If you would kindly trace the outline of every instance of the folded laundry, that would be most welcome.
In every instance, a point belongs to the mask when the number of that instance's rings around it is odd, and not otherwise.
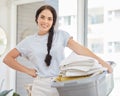
[[[98,63],[98,61],[96,59],[86,56],[77,55],[76,53],[72,53],[72,54],[62,61],[60,65],[60,75],[63,77],[68,77],[83,76],[90,75],[95,74],[93,75],[101,73],[102,72],[107,70],[106,68],[102,67],[102,65]]]
[[[81,66],[78,61],[77,64],[72,62],[70,62],[69,58],[68,56],[67,60],[69,60],[69,63],[68,63],[65,65],[65,63],[60,65],[60,72],[59,76],[56,77],[53,81],[51,85],[53,87],[57,88],[58,91],[60,96],[108,96],[114,87],[113,76],[113,74],[107,74],[107,69],[101,66],[101,64],[97,63],[95,63],[90,66],[86,65],[87,64],[82,64],[82,66]],[[74,56],[73,60],[75,58],[75,54]],[[65,61],[66,62],[66,58]],[[71,61],[73,61],[72,59]],[[62,66],[63,64],[64,66]]]
[[[63,65],[68,66],[70,64],[71,66],[71,63],[74,64],[78,62],[82,65],[94,65],[92,64],[97,63],[99,62],[95,59],[87,56],[79,55],[73,52],[68,56],[68,57],[61,62],[60,66],[65,66]]]
[[[97,62],[96,61],[92,59],[88,59],[84,60],[80,59],[76,61],[70,60],[69,61],[66,59],[62,61],[60,65],[61,66],[72,66],[74,64],[78,65],[78,64],[82,66],[82,65],[91,66],[95,63],[99,63]],[[82,56],[79,57],[84,59],[86,59]],[[74,58],[73,57],[73,59],[74,59]]]
[[[84,72],[85,71],[75,70],[69,70],[61,71],[60,74],[62,77],[73,77],[80,76],[93,75],[98,74],[106,70],[103,68],[98,69],[100,68],[92,70],[91,70]]]
[[[87,68],[83,70],[87,70],[88,68],[86,67],[90,67],[94,66],[95,62],[82,61],[76,61],[78,62],[74,62],[67,64],[61,65],[64,63],[61,63],[60,68],[62,70],[64,70],[66,68],[71,68],[76,67],[76,68],[80,66],[83,68],[83,67]],[[92,59],[92,61],[93,61],[93,60]]]
[[[61,71],[68,70],[78,70],[85,71],[89,71],[91,67],[92,66],[86,66],[88,67],[84,66],[78,66],[80,65],[76,66],[72,66],[62,67],[60,69]]]
[[[64,77],[60,75],[58,77],[54,79],[54,82],[60,82],[72,80],[76,80],[79,79],[80,80],[81,79],[90,77],[91,75],[82,76],[70,77]]]
[[[74,70],[87,71],[94,69],[98,68],[96,69],[100,68],[103,68],[100,64],[96,63],[92,63],[90,67],[87,63],[87,62],[81,65],[81,62],[79,62],[75,63],[67,64],[66,66],[64,65],[65,66],[60,66],[60,69],[61,71],[66,70],[73,70],[74,68]]]

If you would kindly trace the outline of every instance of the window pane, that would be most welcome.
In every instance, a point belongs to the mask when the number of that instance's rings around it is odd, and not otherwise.
[[[77,0],[59,0],[59,29],[61,29],[68,32],[71,36],[72,35],[75,40],[77,40]],[[71,49],[70,51],[67,47],[65,50],[65,55],[67,56],[71,53]],[[69,5],[68,3],[69,1]]]
[[[120,82],[117,81],[120,81],[120,69],[119,71],[120,65],[120,58],[119,60],[120,54],[120,38],[118,34],[119,34],[120,30],[119,25],[120,27],[120,1],[118,0],[98,0],[88,0],[88,27],[87,40],[88,48],[92,51],[100,56],[105,60],[111,61],[111,60],[115,62],[116,64],[116,66],[114,68],[114,80],[115,86],[112,92],[109,96],[118,96],[119,91],[120,87]]]

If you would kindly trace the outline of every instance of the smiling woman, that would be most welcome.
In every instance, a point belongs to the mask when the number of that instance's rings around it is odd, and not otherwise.
[[[4,30],[0,27],[0,56],[4,53],[6,48],[7,42],[7,40],[6,35]]]

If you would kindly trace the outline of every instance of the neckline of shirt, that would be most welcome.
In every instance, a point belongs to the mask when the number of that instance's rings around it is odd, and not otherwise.
[[[39,35],[37,32],[35,35],[36,38],[44,38],[48,37],[48,33],[43,35]]]

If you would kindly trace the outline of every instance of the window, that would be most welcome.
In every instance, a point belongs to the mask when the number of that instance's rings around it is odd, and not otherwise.
[[[109,96],[118,96],[119,91],[120,87],[120,69],[119,71],[120,65],[120,58],[119,60],[120,54],[120,39],[118,35],[120,31],[119,24],[120,26],[120,6],[119,8],[120,3],[119,0],[109,0],[109,2],[106,0],[102,0],[98,1],[94,0],[87,0],[88,2],[88,11],[87,9],[88,14],[87,19],[88,17],[88,21],[86,21],[88,25],[87,26],[88,31],[87,32],[87,44],[88,48],[92,50],[93,52],[97,54],[105,60],[112,61],[113,61],[117,64],[116,65],[114,68],[114,88]]]
[[[74,39],[77,39],[77,0],[59,0],[59,29],[61,29],[68,32],[69,34],[73,36]],[[67,48],[65,50],[65,56],[68,56],[71,52],[71,50]],[[69,1],[69,5],[68,3]],[[66,6],[67,4],[67,8]]]
[[[93,16],[90,16],[88,17],[90,21],[87,21],[91,24],[96,24],[103,23],[104,16],[102,15],[97,15]]]
[[[98,42],[99,43],[92,43],[91,48],[94,53],[102,53],[103,51],[102,52],[103,48],[103,44],[102,44]]]
[[[118,16],[120,19],[120,8],[119,10],[115,10],[115,15],[116,19]]]
[[[114,41],[116,42],[108,42],[108,44],[109,48],[108,46],[109,53],[115,52],[118,53],[116,52],[120,53],[120,42],[118,41]]]
[[[108,21],[113,21],[118,20],[119,22],[120,18],[120,9],[118,10],[114,9],[116,10],[109,10],[107,13],[108,17]]]
[[[72,22],[71,21],[71,17],[73,16],[64,16],[59,18],[59,23],[60,21],[62,25],[63,24],[67,26],[70,26]]]

